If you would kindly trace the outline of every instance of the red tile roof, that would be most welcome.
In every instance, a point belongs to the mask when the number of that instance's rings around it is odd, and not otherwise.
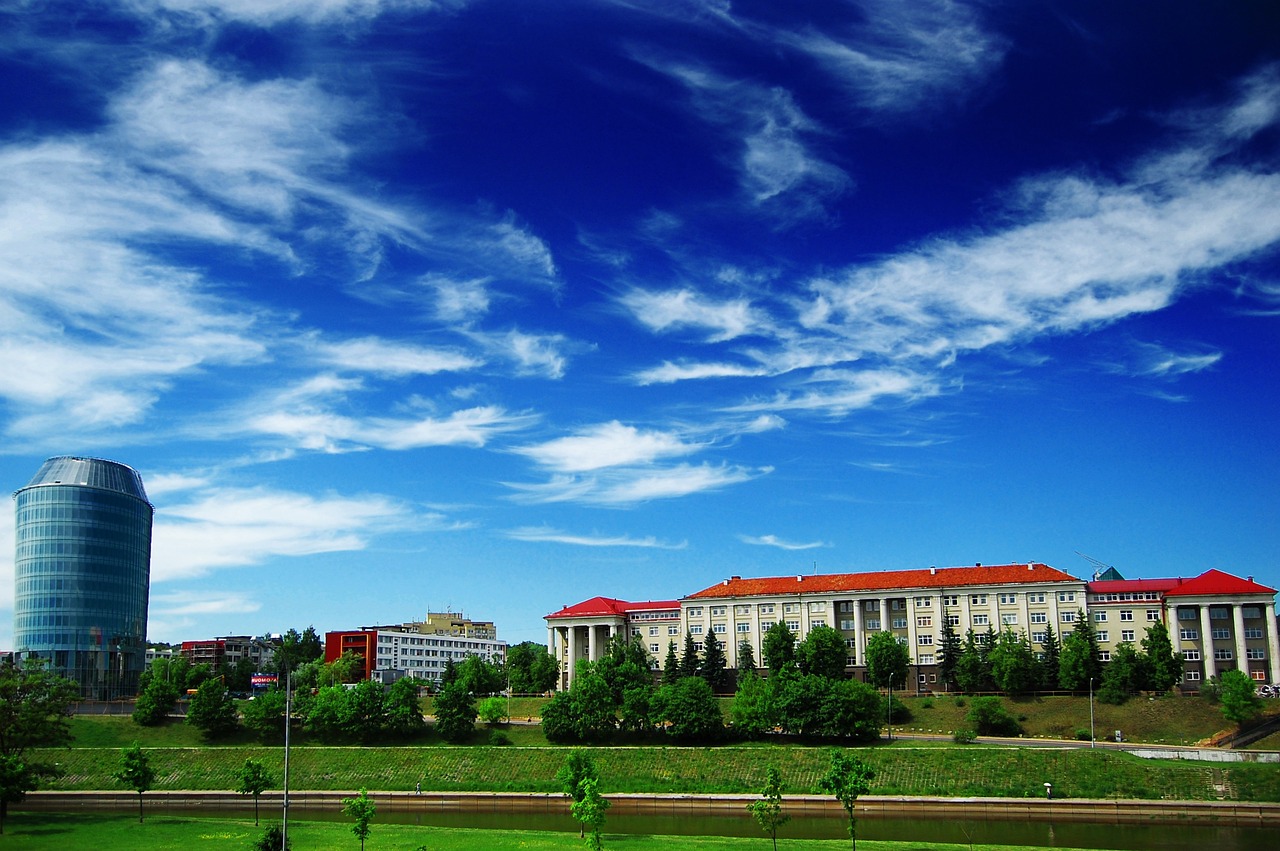
[[[1185,581],[1178,580],[1179,584],[1172,589],[1166,592],[1166,596],[1220,595],[1274,595],[1277,590],[1256,583],[1249,579],[1243,579],[1216,569],[1212,569],[1196,577]]]
[[[650,601],[635,603],[598,596],[585,601],[565,607],[554,613],[544,616],[548,619],[605,616],[625,617],[628,612],[635,611],[664,610],[679,610],[679,601]]]
[[[1093,581],[1088,584],[1089,593],[1094,594],[1145,592],[1151,591],[1160,592],[1166,592],[1178,585],[1183,580],[1171,578],[1167,579],[1145,579]]]
[[[924,569],[862,573],[805,575],[748,579],[732,578],[683,598],[687,600],[737,597],[786,595],[800,593],[831,593],[863,591],[894,591],[922,589],[945,589],[984,585],[1024,585],[1042,583],[1081,582],[1078,578],[1041,563],[1014,564]]]

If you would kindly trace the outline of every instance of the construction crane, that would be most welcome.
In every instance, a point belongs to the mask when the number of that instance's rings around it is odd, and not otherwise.
[[[1092,579],[1096,582],[1105,570],[1117,570],[1114,566],[1103,562],[1079,551],[1074,551],[1074,553],[1094,565],[1096,569],[1093,574]]]

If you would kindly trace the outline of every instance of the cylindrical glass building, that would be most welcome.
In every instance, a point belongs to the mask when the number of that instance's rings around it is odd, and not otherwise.
[[[39,656],[50,661],[55,672],[78,682],[85,698],[109,699],[136,694],[138,679],[144,666],[153,510],[146,496],[140,475],[129,466],[101,459],[63,456],[48,459],[28,484],[15,493],[16,528],[14,631],[15,648],[22,657]]]

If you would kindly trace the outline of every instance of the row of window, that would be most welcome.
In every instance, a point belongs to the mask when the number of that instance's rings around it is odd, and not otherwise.
[[[1049,595],[1043,592],[1025,592],[1025,594],[1013,593],[1003,593],[995,595],[999,605],[1017,605],[1020,596],[1024,596],[1029,604],[1044,604]],[[908,598],[892,598],[888,601],[890,611],[908,611]],[[728,616],[728,604],[705,607],[712,618]],[[934,597],[921,596],[910,599],[916,609],[931,608]],[[867,612],[880,612],[881,599],[868,599],[861,601],[863,610]],[[799,614],[802,610],[803,603],[782,603],[782,614]],[[960,606],[960,595],[941,595],[942,607]],[[969,596],[970,604],[976,606],[988,605],[989,594],[974,594]],[[1057,601],[1064,603],[1076,602],[1076,591],[1057,592]],[[755,606],[760,614],[775,614],[777,603],[760,603]],[[826,601],[814,601],[807,604],[809,613],[826,612]],[[704,613],[704,606],[695,606],[687,608],[686,615],[690,618],[702,618]],[[838,610],[843,613],[852,612],[859,603],[855,601],[838,602]],[[740,604],[732,607],[736,615],[747,615],[751,613],[751,605]],[[643,615],[631,615],[632,620],[649,619]]]
[[[1231,618],[1231,607],[1209,606],[1209,620],[1227,620]],[[1193,607],[1177,607],[1177,620],[1198,620],[1200,616],[1200,609]],[[1262,617],[1262,608],[1257,606],[1241,606],[1242,619],[1256,619]]]

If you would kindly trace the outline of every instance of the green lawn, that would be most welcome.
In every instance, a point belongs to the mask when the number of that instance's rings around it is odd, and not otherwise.
[[[22,848],[26,851],[64,851],[69,848],[92,848],[96,851],[219,851],[223,849],[246,850],[262,831],[250,822],[231,819],[181,818],[157,815],[139,825],[135,817],[97,814],[75,814],[18,813],[7,819],[0,847]],[[485,830],[381,824],[374,820],[365,851],[476,851],[558,851],[585,847],[575,833],[507,830]],[[745,848],[771,849],[772,845],[763,833],[757,838],[667,836],[611,834],[605,831],[605,845],[611,851],[652,851],[740,851]],[[289,835],[295,850],[356,848],[360,847],[346,823],[291,821]],[[987,845],[962,845],[860,840],[858,846],[861,851],[1023,851],[1019,846]],[[840,851],[849,847],[849,840],[808,840],[787,838],[783,827],[777,845],[784,851]]]

